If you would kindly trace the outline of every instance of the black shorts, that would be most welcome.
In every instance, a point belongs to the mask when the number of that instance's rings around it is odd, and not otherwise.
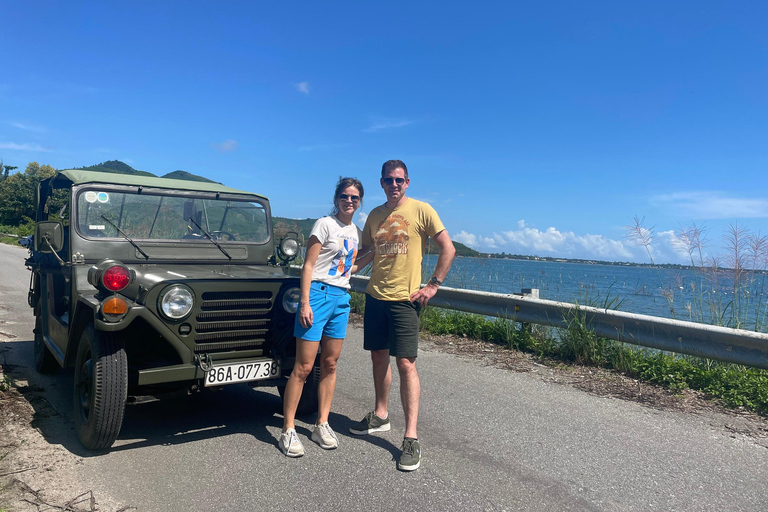
[[[376,299],[366,294],[366,299],[364,319],[364,350],[389,350],[391,356],[409,358],[417,358],[419,326],[419,318],[420,304],[407,301],[384,301]]]

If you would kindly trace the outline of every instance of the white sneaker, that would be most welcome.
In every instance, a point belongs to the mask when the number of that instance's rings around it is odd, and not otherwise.
[[[279,441],[279,445],[284,454],[289,457],[300,457],[304,455],[304,448],[294,428],[289,428],[286,432],[282,432]]]
[[[334,449],[338,447],[338,439],[335,433],[330,426],[328,422],[325,422],[314,426],[311,438],[315,442],[322,448],[325,449]]]

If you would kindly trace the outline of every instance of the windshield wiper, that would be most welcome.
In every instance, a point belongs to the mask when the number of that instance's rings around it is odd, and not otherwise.
[[[231,261],[232,258],[223,247],[221,247],[219,243],[211,237],[211,235],[191,217],[189,219],[197,228],[201,230],[206,237]]]
[[[136,248],[146,259],[150,258],[140,247],[137,243],[133,241],[130,237],[108,218],[102,214],[101,217],[109,224],[117,230],[119,234],[120,234]]]

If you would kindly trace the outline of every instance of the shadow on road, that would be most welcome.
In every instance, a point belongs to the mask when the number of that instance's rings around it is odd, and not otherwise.
[[[73,418],[73,368],[66,368],[52,375],[40,375],[33,369],[33,341],[18,341],[3,346],[3,355],[8,354],[4,366],[14,385],[34,410],[31,425],[40,431],[48,443],[60,445],[78,457],[94,457],[107,453],[161,445],[177,445],[236,434],[246,434],[279,450],[276,437],[273,432],[282,428],[282,401],[273,388],[251,388],[246,385],[231,385],[217,391],[206,390],[189,396],[180,396],[159,401],[127,406],[122,428],[114,447],[105,451],[89,451],[82,447],[75,432]],[[340,438],[345,437],[364,441],[389,452],[395,458],[401,451],[387,439],[375,435],[357,436],[350,434],[348,429],[359,421],[331,411],[329,421]],[[297,432],[311,439],[311,430],[300,423],[314,424],[315,415],[298,416]]]

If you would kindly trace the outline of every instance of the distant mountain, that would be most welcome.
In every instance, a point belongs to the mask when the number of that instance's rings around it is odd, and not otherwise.
[[[87,167],[81,167],[80,169],[85,170],[103,172],[120,174],[141,176],[156,177],[154,174],[144,171],[139,171],[120,161],[114,160],[101,163],[100,164]]]
[[[312,228],[317,219],[292,219],[280,217],[273,217],[273,231],[276,238],[280,238],[288,232],[292,231],[300,234],[302,239],[306,241],[309,237]],[[480,253],[458,242],[454,241],[453,243],[456,250],[456,256],[463,256],[478,257]],[[427,254],[435,254],[439,252],[430,237],[427,248]]]
[[[112,160],[95,165],[86,167],[82,167],[79,169],[94,171],[138,176],[157,177],[156,175],[145,171],[140,171],[133,168],[129,165],[117,160]],[[220,183],[201,176],[196,175],[182,170],[178,170],[161,176],[164,178],[213,183]]]
[[[276,238],[282,237],[288,232],[295,232],[299,234],[301,240],[306,241],[309,237],[312,228],[317,219],[292,219],[280,217],[273,217],[273,231]]]
[[[177,170],[167,174],[163,175],[162,178],[177,179],[182,180],[204,182],[221,184],[220,182],[216,182],[207,178],[200,176],[181,170]]]
[[[459,242],[453,241],[453,244],[456,250],[456,256],[463,256],[476,257],[480,255],[479,252],[474,250]],[[436,254],[439,252],[436,247],[431,237],[428,242],[427,250],[426,254]]]

